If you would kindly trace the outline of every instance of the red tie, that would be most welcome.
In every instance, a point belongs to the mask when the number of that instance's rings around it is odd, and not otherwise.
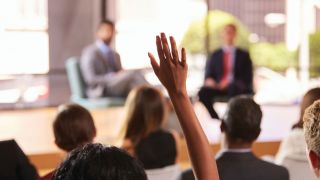
[[[230,58],[231,56],[230,51],[224,51],[224,55],[223,68],[223,74],[221,82],[222,81],[229,81],[228,77],[230,73]]]

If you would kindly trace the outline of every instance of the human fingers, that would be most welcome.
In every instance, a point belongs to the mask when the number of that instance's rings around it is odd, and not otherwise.
[[[172,62],[175,64],[177,64],[179,60],[179,57],[176,44],[175,39],[171,36],[170,35],[170,39],[171,49],[172,55],[173,59],[172,57]]]
[[[155,57],[149,52],[148,53],[148,57],[149,55],[151,65],[156,75],[158,76],[160,67],[159,66],[159,65],[156,61]]]
[[[166,60],[167,62],[168,60],[168,63],[172,62],[172,58],[168,43],[165,33],[161,33],[161,39],[163,50]]]
[[[164,52],[163,51],[162,44],[161,40],[159,36],[156,36],[156,42],[157,50],[160,61],[161,62],[163,62],[165,59]]]
[[[185,48],[182,48],[181,51],[181,60],[180,64],[183,66],[187,65],[186,64],[186,53]]]

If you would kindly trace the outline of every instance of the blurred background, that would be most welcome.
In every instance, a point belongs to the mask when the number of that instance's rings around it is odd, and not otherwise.
[[[107,17],[115,21],[117,33],[113,43],[116,50],[120,53],[124,69],[150,68],[147,51],[155,52],[154,40],[157,33],[162,32],[175,36],[180,46],[187,49],[190,68],[188,83],[188,90],[191,94],[195,94],[203,83],[203,70],[208,54],[221,45],[219,32],[224,23],[235,22],[239,29],[237,44],[249,50],[254,63],[255,71],[254,85],[256,101],[260,103],[273,104],[298,104],[302,94],[311,87],[318,86],[320,82],[320,0],[314,0],[227,0],[134,0],[67,0],[0,0],[0,108],[13,109],[53,106],[63,103],[70,98],[70,91],[65,68],[65,60],[72,56],[80,56],[83,48],[95,40],[95,30],[100,20]],[[157,80],[151,73],[147,73],[147,77],[150,82],[157,84]]]

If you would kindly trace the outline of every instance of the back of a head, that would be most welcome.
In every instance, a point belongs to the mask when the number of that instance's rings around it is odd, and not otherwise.
[[[313,151],[314,152],[320,157],[320,100],[316,101],[312,104],[312,105],[307,108],[304,114],[303,120],[304,122],[304,132],[307,145],[308,149]]]
[[[63,105],[59,107],[58,113],[54,121],[53,126],[55,141],[58,147],[68,152],[78,147],[88,143],[92,142],[96,134],[96,130],[93,119],[89,111],[79,105],[75,104],[70,104],[66,105]]]
[[[166,112],[163,95],[156,89],[151,87],[146,86],[142,86],[135,89],[130,93],[126,103],[126,120],[128,124],[126,129],[125,138],[131,139],[133,141],[137,141],[148,134],[157,129],[161,127],[162,124],[165,117]],[[134,144],[137,142],[133,142]]]
[[[225,132],[229,140],[234,140],[239,141],[245,143],[250,143],[254,141],[258,137],[260,133],[260,127],[262,116],[262,112],[259,105],[255,102],[252,98],[244,96],[238,96],[233,98],[229,101],[228,108],[227,112],[223,121]]]
[[[320,88],[312,88],[314,89],[310,89],[303,97],[302,101],[300,105],[300,118],[298,122],[292,127],[295,128],[302,128],[303,126],[303,118],[305,110],[317,100],[319,100],[320,98]]]
[[[117,147],[109,146],[104,146],[100,144],[88,144],[83,147],[78,148],[71,152],[67,158],[59,167],[53,177],[53,180],[146,180],[147,178],[143,168],[141,164],[134,158],[130,156],[125,152]]]

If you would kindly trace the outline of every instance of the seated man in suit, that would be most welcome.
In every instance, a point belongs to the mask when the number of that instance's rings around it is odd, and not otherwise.
[[[0,141],[0,179],[3,180],[37,180],[38,176],[37,172],[35,168],[29,161],[25,154],[14,140],[9,140],[7,141]]]
[[[307,146],[307,154],[309,159],[309,163],[310,163],[313,170],[318,179],[319,179],[320,175],[320,100],[314,102],[311,106],[306,109],[304,114],[303,121],[304,134]]]
[[[81,57],[80,66],[84,80],[86,84],[87,88],[86,93],[89,98],[102,97],[106,96],[119,97],[126,97],[130,91],[130,90],[139,85],[146,84],[147,83],[143,75],[138,71],[124,71],[122,68],[119,54],[113,50],[110,46],[112,39],[114,35],[115,28],[113,22],[109,20],[103,20],[99,25],[97,32],[97,41],[84,49]]]
[[[289,175],[286,168],[258,159],[252,152],[252,144],[258,137],[261,131],[260,127],[262,116],[262,112],[259,105],[254,102],[251,98],[242,95],[232,98],[229,102],[227,111],[221,123],[222,140],[221,145],[221,151],[216,155],[216,159],[220,180],[289,180]],[[194,179],[193,174],[191,170],[188,170],[181,174],[181,180],[189,180]]]
[[[252,94],[253,92],[252,88],[253,74],[252,62],[248,53],[248,52],[239,48],[235,47],[235,41],[237,28],[234,24],[227,24],[222,31],[222,35],[224,46],[213,53],[209,58],[206,64],[205,73],[205,79],[204,86],[200,89],[199,94],[199,100],[203,103],[213,119],[219,119],[219,118],[216,112],[213,108],[214,98],[218,96],[223,96],[232,97],[241,94]]]

